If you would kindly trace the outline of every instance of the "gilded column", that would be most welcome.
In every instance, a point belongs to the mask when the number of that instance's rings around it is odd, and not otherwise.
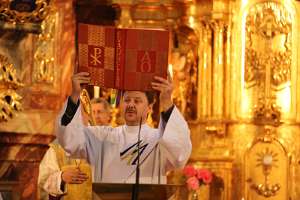
[[[230,104],[232,103],[230,99],[230,82],[231,66],[230,68],[231,60],[231,22],[228,23],[230,24],[225,25],[224,30],[225,34],[224,39],[225,39],[224,44],[224,67],[225,71],[224,78],[225,76],[224,85],[224,115],[225,119],[230,117]]]
[[[211,109],[212,107],[212,61],[211,63],[212,55],[212,30],[209,24],[210,23],[203,22],[203,25],[201,29],[202,36],[202,40],[200,40],[199,49],[199,59],[200,57],[199,63],[200,61],[198,69],[199,71],[198,77],[199,75],[198,84],[199,86],[198,91],[199,119],[205,120],[206,119],[212,115]]]
[[[223,34],[224,29],[223,24],[221,21],[215,21],[212,23],[213,33],[213,56],[212,61],[213,65],[212,70],[212,105],[211,109],[212,115],[212,119],[216,119],[218,120],[223,119],[224,115],[224,78],[224,48],[223,41],[224,43]]]

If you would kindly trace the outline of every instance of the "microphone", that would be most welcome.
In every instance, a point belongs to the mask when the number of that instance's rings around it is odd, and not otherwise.
[[[137,148],[137,161],[135,183],[133,186],[133,188],[131,200],[138,200],[139,191],[139,187],[140,171],[140,145],[141,141],[140,136],[142,121],[142,116],[140,119],[138,135]]]

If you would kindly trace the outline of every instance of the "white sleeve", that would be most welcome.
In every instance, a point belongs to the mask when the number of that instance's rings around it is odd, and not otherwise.
[[[187,123],[182,115],[175,105],[167,123],[165,123],[161,118],[159,128],[162,134],[162,136],[159,142],[161,150],[162,150],[163,156],[167,158],[175,168],[181,168],[185,165],[188,160],[191,153],[192,147],[190,136],[190,131]]]
[[[49,193],[53,196],[59,196],[65,193],[65,191],[62,191],[60,186],[62,181],[61,178],[61,172],[59,167],[57,161],[56,153],[54,149],[50,147],[45,154],[40,164],[39,169],[38,184],[41,191],[41,196],[44,190],[47,194],[46,195],[47,197]]]
[[[61,124],[61,118],[66,108],[66,103],[63,110],[62,109],[62,114],[58,118],[56,126],[57,139],[60,144],[69,155],[75,158],[82,158],[87,159],[92,165],[94,161],[100,146],[101,146],[103,141],[108,141],[112,143],[117,143],[119,140],[119,135],[116,129],[108,126],[85,126],[83,123],[81,111],[81,106],[79,106],[72,120],[66,127]]]

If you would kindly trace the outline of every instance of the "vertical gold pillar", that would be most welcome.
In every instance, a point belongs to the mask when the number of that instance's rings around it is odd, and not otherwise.
[[[211,111],[212,103],[212,61],[211,63],[212,55],[212,30],[208,22],[203,22],[203,25],[200,30],[201,30],[202,35],[199,46],[199,59],[200,57],[199,63],[200,61],[198,68],[199,72],[198,85],[199,88],[198,91],[199,119],[206,119],[212,115],[212,109]]]
[[[228,76],[228,72],[230,63],[230,40],[230,34],[229,30],[225,30],[225,22],[222,20],[205,19],[203,20],[199,30],[200,37],[199,50],[199,57],[198,76],[199,76],[198,83],[198,107],[199,105],[198,118],[199,120],[210,121],[214,123],[218,121],[222,121],[225,119],[226,113],[225,111],[229,109],[226,107],[225,100],[229,90],[229,83],[226,78]]]
[[[224,78],[225,76],[224,85],[224,115],[225,119],[230,117],[230,104],[232,103],[230,100],[230,84],[231,66],[230,68],[231,60],[231,27],[230,23],[232,22],[227,22],[230,24],[225,25],[224,29],[225,33],[224,39],[225,39],[224,43],[225,47],[224,48],[225,52],[224,56],[224,67],[225,71]]]
[[[224,109],[224,62],[224,58],[223,31],[224,31],[222,22],[220,22],[216,21],[212,23],[213,31],[214,31],[213,38],[213,53],[212,64],[213,62],[212,75],[212,106],[211,111],[212,109],[212,116],[210,116],[214,119],[223,119]]]

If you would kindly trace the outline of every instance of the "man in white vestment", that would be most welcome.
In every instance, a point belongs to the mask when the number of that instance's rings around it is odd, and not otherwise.
[[[160,77],[155,77],[155,82],[152,82],[152,88],[160,93],[160,104],[162,111],[158,129],[151,128],[146,123],[147,114],[150,112],[153,101],[153,97],[150,92],[132,91],[125,91],[122,97],[120,108],[125,120],[126,124],[115,128],[108,126],[85,126],[82,122],[81,108],[79,105],[79,97],[81,90],[81,85],[90,83],[90,75],[86,72],[81,72],[72,76],[72,94],[68,99],[57,122],[57,137],[59,142],[64,149],[75,158],[86,158],[91,165],[94,182],[102,182],[131,183],[135,182],[135,173],[137,162],[137,153],[139,126],[141,121],[140,140],[140,183],[166,183],[166,170],[184,167],[190,155],[192,147],[190,137],[190,132],[187,123],[177,108],[173,104],[171,97],[173,87],[171,81]]]
[[[39,169],[38,185],[39,185],[39,200],[70,199],[75,199],[73,194],[67,193],[66,189],[65,184],[80,184],[84,183],[88,179],[87,175],[78,169],[71,168],[61,169],[65,166],[78,163],[83,161],[72,159],[69,158],[56,140],[49,145],[50,147],[45,154],[40,164]],[[109,125],[110,121],[110,105],[105,99],[101,98],[94,98],[91,102],[92,111],[97,125]],[[88,123],[88,119],[84,118],[85,123]]]

